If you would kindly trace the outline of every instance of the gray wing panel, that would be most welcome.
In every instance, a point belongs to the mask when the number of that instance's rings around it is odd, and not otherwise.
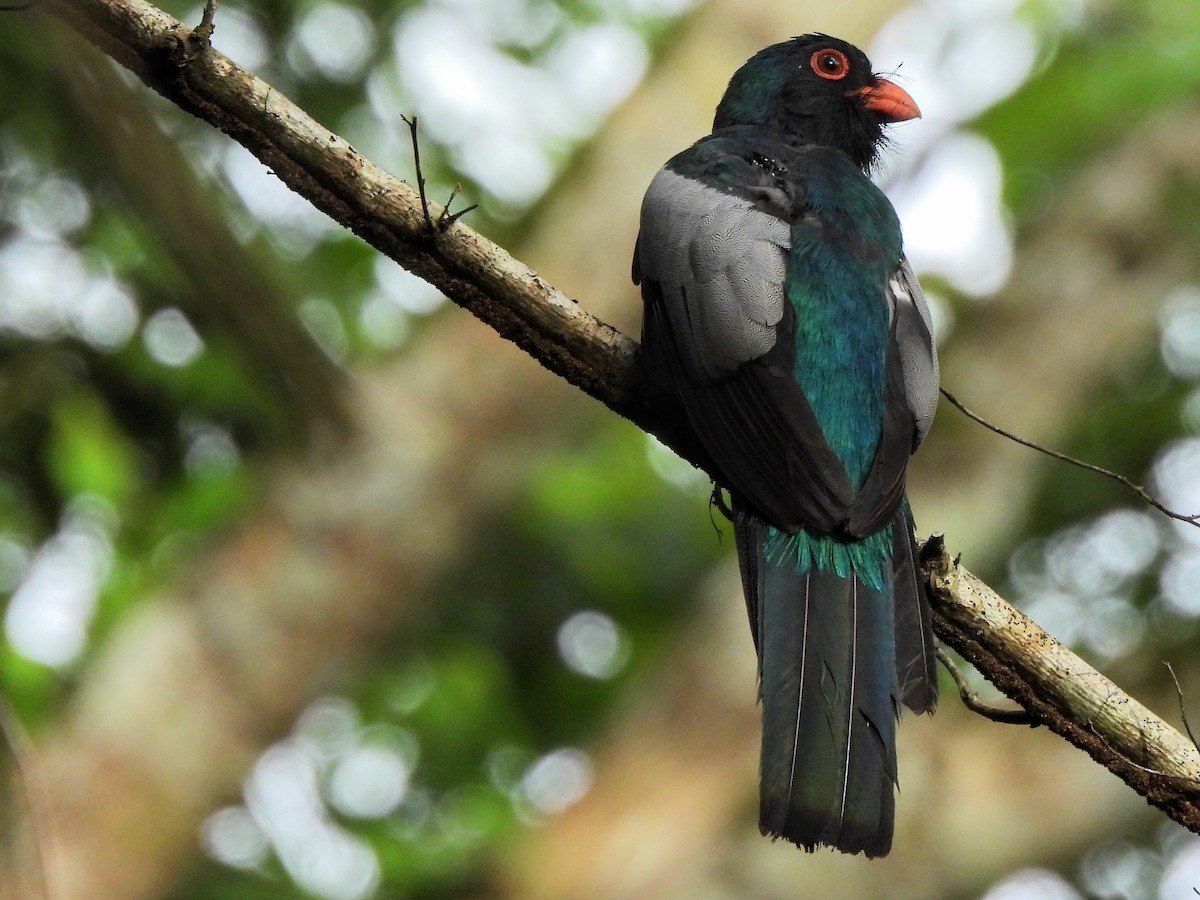
[[[687,374],[698,383],[714,383],[729,377],[739,366],[768,352],[775,343],[775,327],[784,316],[786,256],[790,248],[790,227],[781,219],[757,208],[752,201],[722,191],[664,168],[654,178],[643,202],[636,258],[641,277],[657,282]]]
[[[902,258],[899,268],[889,283],[888,296],[895,327],[895,337],[902,365],[906,399],[916,424],[915,446],[925,438],[932,423],[939,396],[939,366],[933,337],[930,313],[920,285],[907,260]]]

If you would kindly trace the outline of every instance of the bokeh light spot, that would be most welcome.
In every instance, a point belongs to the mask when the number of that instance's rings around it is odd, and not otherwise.
[[[591,678],[606,679],[613,677],[624,667],[629,657],[629,645],[621,629],[611,617],[597,611],[582,611],[569,616],[558,629],[557,644],[561,658],[571,670]]]
[[[391,813],[403,800],[409,784],[410,770],[404,759],[389,747],[368,744],[356,747],[343,756],[334,767],[329,779],[327,791],[331,804],[345,815],[365,819],[381,818]]]
[[[582,750],[575,748],[563,748],[551,752],[537,759],[526,771],[521,781],[521,792],[523,797],[534,810],[546,815],[554,815],[562,812],[579,801],[591,787],[593,776],[593,767],[589,756]]]
[[[156,312],[144,323],[142,335],[147,351],[157,362],[170,367],[182,367],[196,359],[204,349],[204,342],[185,315],[177,308],[166,308]]]
[[[259,825],[244,807],[238,806],[220,810],[208,817],[201,826],[201,842],[206,852],[216,860],[232,867],[244,869],[255,868],[265,862],[269,852],[269,842]]]

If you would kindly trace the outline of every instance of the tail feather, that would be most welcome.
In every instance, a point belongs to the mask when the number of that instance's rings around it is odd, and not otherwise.
[[[897,513],[893,526],[893,538],[896,669],[903,704],[916,713],[931,713],[935,710],[938,696],[936,666],[930,607],[920,578],[913,521],[906,502]]]
[[[759,677],[761,682],[761,649],[759,608],[760,584],[760,562],[762,549],[766,534],[763,525],[751,517],[734,497],[733,521],[734,538],[742,584],[753,642],[760,662]]]
[[[893,643],[893,606],[890,590],[876,591],[856,578],[815,571],[799,573],[795,566],[774,564],[764,557],[765,527],[749,519],[739,524],[740,537],[758,539],[739,541],[739,547],[759,547],[753,555],[743,550],[743,574],[754,587],[751,605],[760,656],[760,691],[763,707],[760,826],[764,833],[783,837],[810,850],[827,844],[846,852],[880,856],[889,852],[892,836],[896,774],[895,729],[898,701]]]

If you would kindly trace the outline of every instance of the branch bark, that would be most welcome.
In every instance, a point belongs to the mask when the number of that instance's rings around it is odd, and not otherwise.
[[[1044,725],[1084,751],[1189,830],[1200,834],[1200,750],[1189,740],[997,595],[990,587],[950,558],[941,535],[935,535],[922,547],[922,564],[933,604],[936,635],[976,666],[999,689],[1021,705],[1035,723]]]
[[[640,425],[646,420],[631,382],[636,344],[590,314],[505,251],[459,222],[443,232],[430,232],[417,190],[360,155],[347,141],[328,130],[267,83],[237,66],[176,20],[142,0],[47,0],[44,6],[167,99],[236,139],[300,196],[401,265],[438,287],[443,293],[566,380]],[[436,222],[443,210],[431,201],[429,212]]]
[[[584,310],[526,266],[461,223],[442,234],[429,234],[416,191],[364,159],[344,140],[326,130],[265,83],[233,65],[155,7],[137,0],[47,0],[44,7],[136,74],[159,93],[238,140],[300,194],[393,259],[427,280],[548,368],[702,466],[705,460],[685,428],[637,391],[634,342]],[[1193,792],[1200,781],[1200,755],[1179,733],[1157,720],[1067,650],[1053,644],[1018,613],[960,569],[947,564],[943,554],[931,557],[927,570],[936,599],[938,634],[1032,713],[1192,830],[1199,830]],[[291,553],[281,554],[266,576],[289,601],[284,617],[295,628],[270,632],[268,640],[312,639],[315,648],[328,640],[327,634],[306,634],[301,604],[310,586],[298,591],[294,582],[307,572],[305,543],[299,542]],[[256,551],[279,540],[278,526],[263,523],[230,551],[248,554],[227,569],[238,574],[202,592],[207,596],[238,595],[242,582],[255,576]],[[198,619],[194,630],[213,639],[213,647],[179,646],[176,661],[196,657],[202,665],[234,650],[223,644],[229,635],[211,635],[203,603],[195,610],[178,614]],[[338,548],[352,571],[363,558],[384,557],[376,569],[402,575],[409,565],[385,548],[347,544]],[[296,676],[293,671],[278,671],[255,685],[264,706],[272,709],[272,688]],[[297,513],[301,531],[320,547],[325,518]],[[347,645],[370,631],[370,618],[356,615],[338,635]],[[449,527],[446,521],[435,524],[408,555],[425,553]],[[373,580],[352,587],[381,604],[394,599]],[[251,735],[263,728],[262,722],[232,722],[229,731]],[[359,487],[346,495],[374,509],[381,502]],[[231,758],[230,766],[244,764],[249,747]],[[218,695],[205,701],[216,710],[227,699]],[[294,512],[303,504],[303,497],[283,504]],[[287,712],[279,708],[267,721],[277,723]]]

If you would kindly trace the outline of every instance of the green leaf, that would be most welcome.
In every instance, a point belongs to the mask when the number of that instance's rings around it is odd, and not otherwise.
[[[137,467],[135,448],[114,420],[100,397],[88,390],[81,390],[62,397],[51,415],[51,432],[48,443],[48,459],[51,476],[64,496],[90,494],[106,500],[119,510],[130,500],[140,483]]]

